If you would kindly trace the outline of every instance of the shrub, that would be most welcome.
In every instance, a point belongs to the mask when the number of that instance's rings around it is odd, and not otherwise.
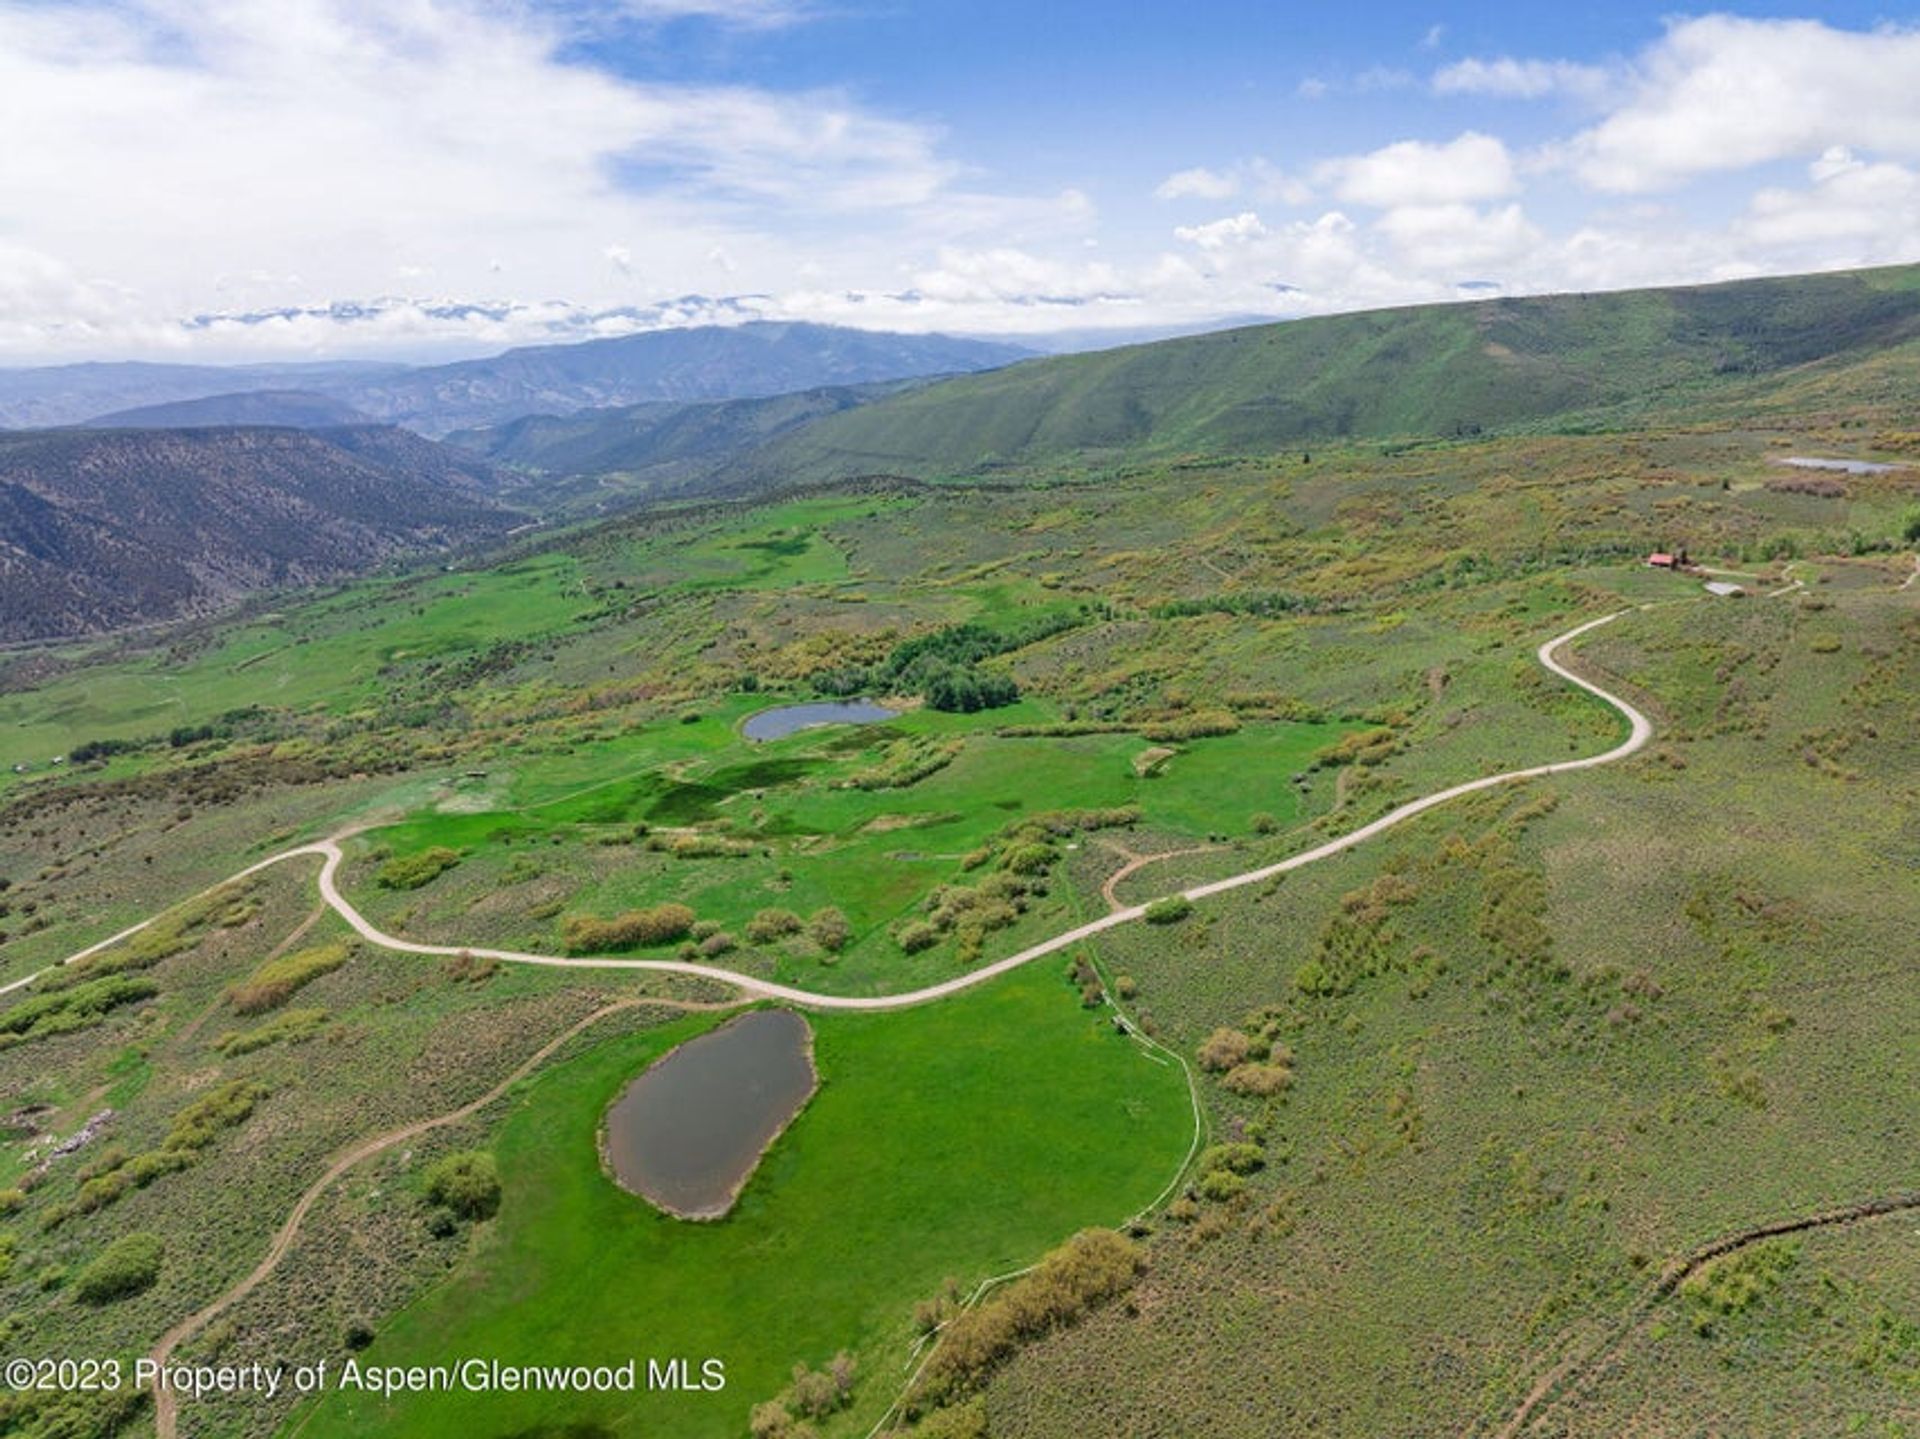
[[[1292,1084],[1292,1070],[1284,1064],[1260,1062],[1249,1062],[1235,1066],[1223,1076],[1221,1083],[1228,1091],[1247,1097],[1268,1097],[1284,1092]]]
[[[911,1432],[915,1439],[985,1439],[988,1433],[984,1398],[976,1396],[960,1404],[935,1410],[924,1416]]]
[[[410,890],[422,887],[459,863],[461,858],[457,851],[443,846],[436,846],[413,854],[395,857],[381,866],[375,878],[383,889]]]
[[[1186,918],[1192,913],[1193,905],[1184,896],[1174,895],[1155,900],[1147,905],[1143,917],[1149,923],[1162,925],[1176,923]]]
[[[1204,1173],[1219,1170],[1226,1170],[1241,1175],[1254,1173],[1265,1165],[1265,1154],[1259,1145],[1245,1142],[1212,1145],[1201,1154],[1197,1167]]]
[[[236,1014],[249,1015],[276,1008],[307,984],[343,966],[351,956],[351,951],[345,942],[333,942],[302,950],[261,964],[247,980],[228,991],[227,998]]]
[[[768,944],[801,931],[804,925],[799,916],[791,911],[777,908],[767,908],[759,911],[747,923],[743,930],[747,939],[752,944]]]
[[[1222,710],[1202,712],[1147,724],[1140,731],[1146,738],[1161,742],[1189,740],[1235,733],[1240,729],[1240,721],[1230,712]]]
[[[424,1192],[429,1201],[467,1220],[484,1220],[498,1211],[501,1193],[501,1186],[495,1157],[484,1151],[458,1151],[444,1156],[428,1168],[423,1179]]]
[[[0,1047],[42,1037],[75,1031],[97,1025],[110,1010],[158,995],[159,986],[148,980],[111,975],[60,990],[39,994],[0,1013]]]
[[[815,912],[808,921],[808,933],[810,938],[823,949],[831,953],[838,953],[846,947],[852,936],[850,923],[842,911],[834,907],[825,907]]]
[[[899,928],[895,933],[896,941],[904,952],[910,954],[922,951],[935,945],[939,939],[939,933],[932,925],[924,921],[910,921]]]
[[[10,1215],[19,1211],[25,1204],[27,1194],[20,1188],[5,1188],[0,1190],[0,1215]]]
[[[176,1114],[163,1145],[164,1150],[195,1151],[206,1148],[219,1134],[244,1122],[268,1092],[264,1085],[248,1080],[232,1080],[212,1090]]]
[[[295,1043],[308,1039],[328,1022],[328,1012],[320,1007],[288,1010],[267,1023],[251,1030],[226,1032],[212,1046],[226,1057],[237,1057],[281,1042]]]
[[[680,939],[690,932],[696,920],[694,912],[683,904],[669,902],[647,909],[630,910],[608,920],[589,915],[571,916],[562,923],[562,943],[572,953],[594,952],[656,945]]]
[[[1137,1244],[1110,1230],[1084,1230],[1043,1258],[1033,1271],[1009,1284],[981,1305],[958,1316],[944,1332],[915,1385],[916,1397],[938,1403],[972,1387],[1020,1344],[1067,1323],[1131,1287],[1143,1262]]]
[[[1227,1202],[1244,1193],[1247,1187],[1247,1181],[1242,1175],[1231,1170],[1221,1169],[1204,1172],[1198,1186],[1201,1197],[1213,1202]]]
[[[1226,1072],[1247,1061],[1252,1042],[1245,1033],[1237,1029],[1222,1027],[1215,1029],[1199,1047],[1197,1057],[1202,1068],[1211,1072]]]
[[[1055,855],[1051,847],[1043,843],[1026,842],[1012,846],[1006,851],[1003,861],[1005,868],[1014,874],[1031,876],[1043,873],[1054,863]]]
[[[159,1238],[149,1233],[131,1233],[114,1240],[81,1272],[75,1283],[75,1295],[82,1302],[95,1305],[111,1303],[144,1292],[157,1280],[164,1256],[164,1246]]]

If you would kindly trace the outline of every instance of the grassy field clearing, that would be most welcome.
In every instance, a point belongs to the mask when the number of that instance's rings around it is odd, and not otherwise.
[[[502,1210],[453,1277],[382,1329],[368,1362],[416,1364],[475,1354],[516,1362],[601,1363],[634,1355],[725,1359],[726,1391],[568,1403],[565,1421],[592,1433],[738,1436],[750,1406],[780,1389],[796,1361],[818,1366],[844,1347],[856,1353],[862,1370],[846,1431],[864,1429],[893,1398],[909,1344],[911,1306],[953,1276],[967,1284],[1024,1264],[1076,1227],[1119,1221],[1154,1197],[1184,1155],[1192,1126],[1185,1081],[1081,1006],[1050,965],[1014,975],[950,1002],[889,1016],[814,1016],[820,1091],[765,1159],[730,1217],[712,1225],[671,1220],[615,1186],[600,1170],[593,1138],[605,1106],[647,1061],[700,1026],[692,1023],[595,1047],[531,1084],[493,1142],[508,1180]],[[303,1435],[528,1433],[556,1422],[554,1405],[535,1398],[430,1396],[379,1404],[335,1396],[297,1427]]]

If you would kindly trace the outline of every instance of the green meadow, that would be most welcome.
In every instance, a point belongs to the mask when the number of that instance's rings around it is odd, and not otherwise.
[[[1026,1264],[1061,1237],[1083,1226],[1119,1223],[1153,1200],[1182,1164],[1194,1123],[1182,1072],[1115,1032],[1103,1011],[1086,1011],[1053,965],[1015,974],[954,1001],[895,1014],[811,1016],[820,1089],[766,1156],[730,1216],[714,1224],[672,1220],[616,1186],[599,1165],[595,1137],[605,1107],[645,1064],[710,1023],[706,1018],[599,1044],[535,1077],[516,1097],[491,1141],[506,1183],[502,1206],[446,1280],[384,1325],[363,1358],[370,1365],[436,1364],[474,1356],[514,1363],[601,1364],[633,1357],[725,1361],[725,1390],[570,1400],[566,1433],[738,1436],[752,1405],[778,1392],[795,1362],[818,1367],[844,1348],[860,1363],[849,1427],[870,1425],[896,1396],[912,1344],[911,1307],[952,1277],[965,1286]],[[537,1396],[409,1396],[383,1402],[338,1393],[290,1424],[304,1436],[548,1433],[554,1408]]]

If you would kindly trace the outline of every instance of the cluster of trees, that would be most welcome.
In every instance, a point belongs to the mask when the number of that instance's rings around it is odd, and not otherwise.
[[[753,1407],[749,1422],[752,1439],[814,1439],[818,1432],[812,1421],[823,1421],[851,1405],[857,1366],[852,1354],[842,1349],[822,1370],[812,1370],[802,1363],[793,1366],[791,1383],[778,1397]]]
[[[1225,593],[1173,600],[1152,607],[1148,612],[1154,619],[1169,619],[1216,613],[1258,617],[1277,617],[1295,613],[1321,610],[1329,607],[1328,602],[1286,591],[1257,590]]]
[[[909,1403],[909,1411],[936,1407],[961,1398],[1019,1346],[1069,1322],[1131,1288],[1145,1262],[1137,1245],[1120,1233],[1089,1228],[1045,1256],[1034,1269],[977,1306],[958,1315],[947,1326],[914,1387]]]
[[[562,944],[571,954],[620,950],[656,945],[687,937],[697,920],[694,911],[684,904],[668,902],[650,908],[629,910],[607,920],[588,914],[572,916],[563,921]]]
[[[1013,704],[1019,697],[1018,685],[1011,677],[979,668],[983,660],[1013,652],[1086,622],[1084,613],[1055,612],[1007,629],[994,629],[972,622],[949,626],[901,642],[878,665],[845,667],[816,674],[812,683],[823,693],[845,696],[872,690],[918,692],[930,708],[952,712],[971,712]]]

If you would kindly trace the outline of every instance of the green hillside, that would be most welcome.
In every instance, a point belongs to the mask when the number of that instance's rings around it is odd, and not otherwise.
[[[1621,422],[1686,406],[1754,403],[1795,371],[1871,368],[1890,351],[1908,356],[1920,334],[1920,267],[1746,281],[1714,286],[1435,305],[1293,321],[1093,353],[1046,359],[956,379],[816,422],[763,452],[756,467],[771,476],[814,478],[885,471],[919,476],[1115,451],[1257,453],[1346,438],[1452,437],[1576,422]]]

